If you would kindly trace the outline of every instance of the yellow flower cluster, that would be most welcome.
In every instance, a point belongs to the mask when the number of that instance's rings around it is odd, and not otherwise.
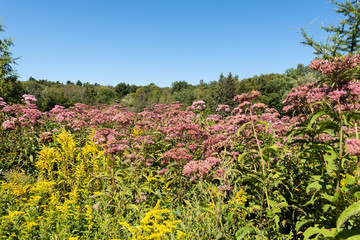
[[[170,213],[170,210],[166,209],[158,209],[159,205],[159,200],[158,202],[153,210],[146,213],[144,218],[140,222],[140,226],[132,227],[128,223],[124,222],[120,223],[122,225],[126,227],[128,231],[132,234],[134,240],[143,239],[141,240],[154,239],[161,239],[167,234],[172,233],[173,229],[175,229],[177,224],[181,223],[180,219],[176,221],[174,215]]]
[[[138,128],[134,128],[132,131],[132,133],[135,137],[141,135],[141,134],[143,131],[142,130]]]
[[[245,204],[247,200],[247,196],[245,195],[245,191],[241,189],[240,188],[232,199],[227,202],[230,204],[238,205],[242,206],[245,205]]]
[[[46,175],[51,179],[54,179],[55,175],[53,169],[55,164],[61,162],[61,156],[58,151],[54,148],[49,148],[45,146],[44,146],[42,150],[39,153],[37,157],[36,167],[40,172],[43,176]]]
[[[91,173],[96,175],[100,170],[100,157],[102,153],[91,139],[87,142],[85,146],[80,149],[76,148],[76,143],[72,135],[63,129],[60,134],[56,137],[56,141],[61,145],[57,148],[44,146],[42,150],[39,153],[37,159],[36,166],[44,178],[47,178],[60,184],[65,181],[69,184],[74,185],[76,190],[73,194],[88,194],[88,192],[84,192],[85,185],[89,182],[92,177]]]
[[[27,178],[23,172],[19,171],[12,171],[8,174],[7,178],[7,182],[3,181],[0,181],[0,188],[1,192],[12,195],[16,197],[16,201],[18,201],[21,199],[20,197],[28,193],[30,186],[27,182]]]

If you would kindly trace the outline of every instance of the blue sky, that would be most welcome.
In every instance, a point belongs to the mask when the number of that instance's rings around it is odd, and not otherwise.
[[[207,82],[217,80],[221,73],[239,75],[240,79],[268,73],[282,73],[290,67],[296,67],[298,63],[308,65],[314,57],[312,49],[299,43],[302,39],[298,29],[307,26],[317,18],[307,29],[312,36],[321,38],[323,33],[320,29],[320,24],[336,23],[338,16],[333,12],[334,6],[326,0],[303,0],[299,1],[281,0],[270,1],[266,0],[251,1],[243,0],[65,0],[58,1],[47,0],[0,0],[0,17],[7,30],[0,37],[12,36],[15,44],[11,50],[15,57],[21,57],[15,67],[21,80],[26,80],[31,76],[37,79],[65,82],[69,80],[74,82],[79,81],[107,85],[115,85],[121,82],[138,85],[146,85],[153,83],[161,87],[170,86],[172,82],[184,80],[191,84],[198,84],[200,80]]]

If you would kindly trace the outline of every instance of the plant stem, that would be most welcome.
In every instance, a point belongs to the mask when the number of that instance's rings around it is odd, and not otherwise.
[[[340,124],[340,136],[339,149],[339,163],[337,173],[337,179],[336,192],[339,192],[340,182],[340,178],[341,166],[343,151],[343,120],[341,115],[341,111],[339,108]]]
[[[262,170],[263,176],[265,179],[265,166],[262,152],[259,140],[256,132],[255,125],[253,117],[251,107],[250,110],[250,117],[253,133],[256,140],[257,145],[259,153],[261,160]],[[263,189],[265,193],[267,204],[268,209],[270,210],[270,206],[268,194],[267,189],[266,187],[263,187]]]

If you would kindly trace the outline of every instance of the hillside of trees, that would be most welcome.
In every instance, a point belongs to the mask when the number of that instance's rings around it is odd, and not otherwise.
[[[37,104],[40,110],[47,111],[51,109],[56,105],[60,105],[66,107],[74,106],[75,103],[83,103],[88,105],[103,104],[120,104],[135,112],[139,112],[153,104],[170,104],[174,102],[178,102],[182,103],[184,108],[190,106],[194,101],[201,100],[205,101],[208,113],[213,113],[219,104],[227,104],[231,109],[235,107],[233,100],[235,95],[243,93],[249,93],[253,90],[257,90],[263,93],[259,100],[282,113],[283,106],[282,101],[292,88],[307,82],[313,82],[317,80],[318,76],[306,66],[300,64],[295,68],[289,68],[282,74],[271,73],[240,80],[237,75],[233,76],[230,72],[227,76],[221,74],[218,80],[207,83],[201,80],[198,85],[192,85],[184,81],[176,81],[171,84],[171,87],[159,87],[152,83],[145,86],[138,86],[125,83],[120,83],[115,86],[105,86],[97,84],[83,83],[80,80],[75,83],[67,80],[66,84],[49,80],[30,78],[26,81],[21,82],[21,91],[17,88],[19,96],[17,99],[20,99],[23,93],[34,95],[38,100]]]

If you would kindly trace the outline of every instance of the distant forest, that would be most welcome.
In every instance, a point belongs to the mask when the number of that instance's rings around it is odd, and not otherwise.
[[[72,106],[76,103],[82,103],[90,105],[101,104],[119,104],[135,112],[139,112],[153,104],[169,104],[173,102],[178,102],[183,103],[184,108],[191,105],[194,101],[201,100],[205,101],[207,112],[214,113],[218,105],[223,104],[229,105],[230,109],[234,108],[234,103],[233,99],[235,95],[243,93],[248,93],[255,89],[263,93],[259,100],[282,113],[283,106],[282,101],[292,88],[307,82],[314,82],[320,77],[306,66],[300,64],[295,68],[289,68],[282,74],[271,73],[240,80],[237,75],[233,76],[230,72],[227,76],[221,74],[218,80],[207,83],[201,80],[199,84],[195,85],[191,85],[185,81],[177,81],[172,83],[171,87],[159,87],[152,83],[145,86],[137,86],[124,83],[120,83],[115,86],[104,86],[97,84],[84,83],[80,81],[75,82],[67,81],[66,84],[31,77],[26,81],[20,82],[16,80],[16,86],[11,87],[14,92],[5,101],[14,103],[19,102],[23,93],[34,95],[38,100],[37,104],[40,110],[45,111],[52,109],[56,105],[60,105],[66,107]]]

